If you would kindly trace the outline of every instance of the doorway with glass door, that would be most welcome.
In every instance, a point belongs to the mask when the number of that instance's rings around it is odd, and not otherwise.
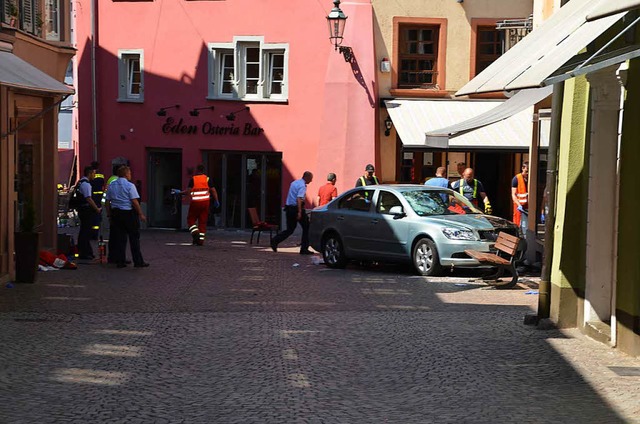
[[[148,205],[147,209],[148,223],[150,227],[171,228],[179,229],[181,226],[181,200],[179,196],[174,195],[175,189],[180,189],[182,185],[182,154],[180,150],[150,150],[148,153]]]
[[[280,223],[281,215],[282,154],[278,152],[251,152],[215,151],[205,153],[204,161],[207,165],[208,174],[213,180],[214,186],[218,189],[221,205],[218,211],[212,209],[208,225],[227,228],[239,228],[244,229],[252,227],[251,217],[248,210],[255,207],[260,220],[276,224]]]

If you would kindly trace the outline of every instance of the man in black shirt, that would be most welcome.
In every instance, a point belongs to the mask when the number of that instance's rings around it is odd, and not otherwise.
[[[372,164],[367,164],[365,170],[365,174],[357,179],[355,186],[356,187],[374,185],[380,184],[378,178],[374,175],[375,169]]]

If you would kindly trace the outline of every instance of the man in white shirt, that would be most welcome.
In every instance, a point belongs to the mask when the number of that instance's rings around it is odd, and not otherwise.
[[[304,206],[307,185],[312,182],[313,175],[310,171],[305,171],[301,179],[293,181],[290,186],[285,206],[285,210],[287,225],[286,230],[279,233],[271,240],[271,248],[276,253],[278,244],[287,239],[294,231],[299,222],[303,230],[302,234],[300,254],[306,255],[314,253],[309,250],[309,220]]]

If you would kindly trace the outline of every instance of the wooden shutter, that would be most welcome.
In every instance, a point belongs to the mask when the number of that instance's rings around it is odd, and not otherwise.
[[[34,32],[35,18],[36,9],[34,0],[23,0],[22,5],[22,11],[21,15],[22,29],[25,31],[32,33]]]

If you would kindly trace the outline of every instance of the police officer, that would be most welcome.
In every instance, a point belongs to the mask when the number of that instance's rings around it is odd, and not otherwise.
[[[118,268],[124,268],[126,264],[125,251],[128,237],[132,256],[135,267],[148,267],[149,263],[144,262],[140,249],[140,220],[146,223],[146,217],[143,213],[139,201],[140,197],[135,185],[131,181],[131,169],[127,166],[123,166],[118,169],[118,179],[111,183],[107,192],[107,214],[111,221],[112,254]]]
[[[313,175],[310,171],[305,171],[302,178],[292,182],[288,193],[285,205],[286,223],[286,230],[279,233],[271,240],[271,247],[274,252],[277,252],[277,245],[287,239],[295,230],[298,223],[300,223],[302,230],[301,248],[299,253],[303,255],[309,255],[314,253],[309,250],[309,219],[304,207],[307,185],[312,182]]]
[[[492,208],[482,183],[478,180],[474,178],[474,171],[470,168],[463,170],[462,179],[453,182],[451,186],[454,191],[458,191],[461,195],[465,196],[475,207],[479,208],[479,200],[482,200],[484,204],[484,214],[492,214]]]
[[[374,175],[375,169],[372,164],[367,164],[365,170],[365,174],[357,179],[355,186],[356,187],[372,185],[378,185],[380,180]]]
[[[91,182],[94,178],[95,174],[95,169],[91,166],[86,166],[83,171],[83,176],[78,182],[77,189],[84,201],[77,209],[80,221],[80,230],[78,236],[78,247],[79,259],[95,259],[90,241],[92,237],[93,227],[97,216],[100,217],[101,209],[92,198],[92,191]]]

